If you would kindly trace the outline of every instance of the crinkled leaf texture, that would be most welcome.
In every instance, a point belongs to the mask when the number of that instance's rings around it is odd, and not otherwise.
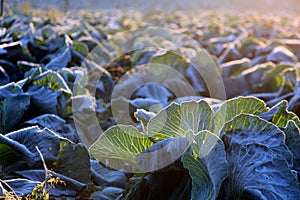
[[[284,139],[285,141],[285,136],[283,132],[277,127],[273,124],[262,119],[256,116],[247,114],[240,114],[224,125],[224,126],[220,133],[227,148],[231,148],[232,144],[239,144],[245,146],[249,144],[257,144],[262,145],[270,149],[275,153],[282,156],[291,166],[292,164],[292,155],[288,148],[285,144]]]
[[[227,158],[229,165],[229,177],[223,184],[222,191],[225,196],[224,200],[252,199],[267,200],[271,199],[282,200],[295,200],[300,198],[297,178],[289,168],[287,162],[282,157],[266,147],[256,144],[252,144],[244,146],[237,144],[233,144],[228,153]]]
[[[117,170],[123,169],[127,171],[136,172],[141,170],[136,161],[136,156],[140,153],[148,148],[153,145],[153,142],[146,136],[140,133],[136,128],[132,126],[122,125],[118,125],[110,128],[103,133],[93,145],[89,148],[91,155],[105,165]]]
[[[190,130],[194,131],[196,133],[202,130],[212,130],[213,112],[207,102],[201,100],[199,101],[194,101],[182,102],[181,104],[173,103],[160,112],[155,116],[151,118],[148,124],[148,135],[152,137],[158,141],[168,138],[179,136],[184,136],[187,131]]]
[[[268,110],[264,102],[263,101],[253,97],[236,97],[238,98],[233,98],[229,100],[226,100],[222,105],[217,111],[215,115],[214,122],[214,133],[218,133],[225,123],[233,118],[238,115],[243,113],[257,115],[261,113],[265,112]]]
[[[187,130],[192,130],[196,133],[202,130],[209,130],[214,133],[218,133],[225,123],[232,119],[234,117],[242,113],[246,113],[256,115],[267,111],[268,109],[263,101],[253,97],[239,97],[225,101],[222,105],[217,111],[215,116],[212,109],[207,102],[203,100],[197,101],[190,101],[182,102],[181,104],[173,103],[161,111],[155,116],[150,119],[147,126],[148,131],[148,135],[152,137],[157,141],[172,137],[179,136],[184,136]]]
[[[300,174],[300,130],[296,125],[294,121],[289,121],[287,124],[287,125],[284,130],[284,131],[286,135],[285,142],[291,152],[292,152],[293,156],[293,169],[297,170],[299,176]],[[300,179],[300,176],[299,177]]]
[[[300,126],[300,121],[296,114],[292,112],[288,111],[288,103],[285,99],[274,106],[268,111],[260,114],[259,117],[271,122],[277,126],[281,127],[285,127],[287,124],[289,120],[293,120],[299,128]]]
[[[219,193],[220,188],[223,181],[227,176],[228,172],[228,164],[227,164],[225,148],[223,142],[214,134],[205,130],[201,131],[194,136],[194,142],[192,145],[194,156],[189,153],[185,153],[182,158],[182,162],[185,168],[189,170],[190,175],[192,178],[192,186],[191,199],[196,200],[201,199],[212,200],[216,199]]]

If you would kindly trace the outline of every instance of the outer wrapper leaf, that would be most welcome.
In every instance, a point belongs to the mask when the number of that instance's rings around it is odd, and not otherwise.
[[[264,102],[263,101],[253,97],[238,97],[225,101],[222,105],[217,111],[215,115],[214,122],[214,133],[218,133],[224,124],[236,116],[243,113],[257,115],[261,113],[265,112],[268,110]]]
[[[289,121],[287,125],[284,130],[284,131],[286,135],[285,142],[291,152],[292,152],[293,156],[293,169],[297,170],[298,171],[298,175],[300,175],[300,131],[298,127],[296,125],[294,121]]]
[[[159,141],[167,138],[179,136],[184,136],[187,131],[190,130],[197,132],[203,130],[211,130],[212,128],[213,112],[207,102],[201,100],[199,101],[191,101],[180,103],[182,104],[173,103],[169,106],[160,112],[155,116],[151,118],[148,124],[148,135],[155,138],[155,140]]]
[[[232,120],[225,124],[223,128],[220,133],[224,137],[222,137],[224,142],[229,150],[233,144],[239,144],[245,146],[251,144],[258,144],[266,147],[270,149],[275,153],[282,156],[288,162],[291,167],[293,162],[292,155],[288,148],[285,144],[284,139],[285,141],[285,136],[283,132],[277,127],[271,123],[264,120],[256,116],[245,114],[240,114]]]
[[[140,153],[148,148],[153,145],[153,142],[147,137],[139,132],[135,127],[131,126],[122,125],[118,125],[112,127],[104,132],[94,144],[90,147],[89,151],[94,157],[105,165],[110,167],[114,169],[124,169],[131,172],[138,172],[140,169],[136,162],[136,156]]]
[[[238,144],[234,144],[228,153],[227,158],[229,165],[229,177],[223,184],[223,192],[225,195],[225,200],[249,199],[270,200],[268,199],[287,200],[292,200],[299,199],[300,197],[297,179],[293,173],[289,168],[286,161],[280,156],[264,146],[253,144],[245,146],[242,146]]]
[[[30,103],[30,98],[31,98],[29,94],[23,93],[22,89],[18,86],[14,84],[8,84],[8,85],[1,87],[0,88],[0,133],[4,134],[8,132],[12,129],[18,124],[22,117],[24,113],[28,108]]]
[[[191,146],[193,150],[195,155],[193,156],[187,152],[182,158],[183,166],[188,169],[191,177],[192,177],[192,186],[191,199],[196,200],[200,199],[213,200],[217,198],[222,182],[227,176],[228,172],[228,166],[226,158],[225,148],[223,142],[215,135],[208,131],[201,131],[196,135],[194,139],[196,143]]]
[[[299,128],[300,126],[300,121],[296,114],[292,112],[288,111],[288,103],[285,99],[274,106],[268,111],[259,115],[259,117],[260,117],[267,120],[271,122],[277,126],[281,127],[285,127],[287,124],[289,120],[293,120]]]

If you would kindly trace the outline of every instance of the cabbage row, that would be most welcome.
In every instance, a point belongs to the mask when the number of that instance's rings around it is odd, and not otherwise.
[[[219,16],[209,13],[185,14],[178,12],[157,15],[134,12],[130,14],[124,11],[104,11],[92,13],[88,12],[70,13],[63,18],[57,20],[41,17],[26,16],[22,14],[1,18],[0,27],[0,194],[4,196],[11,192],[18,196],[31,194],[35,187],[45,181],[45,172],[64,181],[49,189],[50,198],[66,197],[86,199],[289,199],[299,199],[300,150],[300,64],[300,41],[299,28],[300,18],[243,15],[239,17],[223,14]]]

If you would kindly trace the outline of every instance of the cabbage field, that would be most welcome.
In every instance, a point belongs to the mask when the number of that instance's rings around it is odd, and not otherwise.
[[[156,11],[150,12],[117,10],[46,12],[39,10],[6,14],[0,19],[0,199],[26,199],[175,200],[296,200],[300,198],[300,17],[292,15],[278,15],[267,13],[214,12],[201,10],[197,12],[162,12]]]

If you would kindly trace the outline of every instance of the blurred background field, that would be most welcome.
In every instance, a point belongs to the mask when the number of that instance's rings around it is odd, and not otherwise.
[[[136,9],[146,11],[152,10],[152,9],[165,11],[180,10],[185,10],[189,11],[203,9],[215,10],[222,9],[220,10],[239,11],[261,11],[266,13],[285,14],[295,14],[299,13],[300,9],[300,0],[288,0],[284,1],[278,0],[247,0],[243,1],[239,0],[215,0],[211,1],[207,0],[157,0],[153,1],[135,0],[64,0],[53,0],[49,1],[43,0],[9,0],[7,1],[11,8],[18,9],[31,8],[47,10],[48,9],[70,10],[77,9],[113,9],[117,8],[128,9]]]

